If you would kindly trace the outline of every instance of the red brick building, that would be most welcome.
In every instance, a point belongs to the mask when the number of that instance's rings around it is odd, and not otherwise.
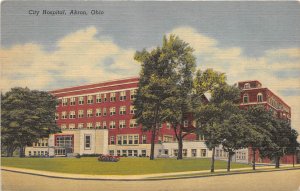
[[[63,130],[88,129],[108,129],[108,137],[109,153],[111,154],[135,156],[140,155],[149,155],[149,146],[151,138],[151,132],[147,131],[143,133],[141,125],[137,124],[135,119],[133,119],[135,110],[131,102],[135,99],[136,91],[138,87],[139,78],[132,78],[122,79],[93,84],[60,89],[49,92],[58,98],[59,102],[57,109],[56,118],[58,126]],[[155,141],[156,143],[163,142],[172,142],[176,140],[174,132],[169,123],[162,124]],[[189,139],[195,139],[196,135],[191,135],[186,137]],[[190,124],[187,120],[186,125]],[[57,138],[55,137],[55,143]]]
[[[285,103],[280,97],[275,94],[270,90],[268,88],[262,87],[262,85],[259,81],[255,80],[251,81],[248,81],[238,82],[238,87],[242,90],[241,95],[241,99],[240,108],[244,109],[245,108],[251,106],[258,105],[262,105],[268,110],[273,111],[274,115],[281,119],[290,121],[291,119],[291,110],[290,106]],[[293,159],[293,156],[284,156],[281,160],[282,163],[292,163]],[[257,152],[256,162],[262,162],[267,163],[272,162],[268,159],[262,159],[259,157],[259,153]],[[249,153],[249,162],[252,161],[252,154],[250,150]]]

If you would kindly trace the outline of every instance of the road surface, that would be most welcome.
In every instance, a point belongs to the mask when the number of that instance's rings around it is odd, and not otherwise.
[[[288,171],[280,171],[257,173],[225,176],[183,179],[170,180],[150,181],[111,181],[89,180],[75,180],[43,177],[39,176],[16,173],[12,172],[2,171],[2,190],[5,191],[97,191],[109,191],[107,190],[116,191],[195,191],[270,191],[300,191],[300,170],[290,170]]]

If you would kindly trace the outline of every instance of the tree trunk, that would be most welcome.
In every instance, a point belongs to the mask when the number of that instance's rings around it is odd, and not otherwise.
[[[275,168],[279,168],[280,166],[280,157],[278,156],[276,156],[275,161],[276,159],[276,163]]]
[[[215,147],[213,147],[212,152],[211,165],[211,172],[214,172],[214,168],[215,156]]]
[[[179,135],[178,146],[178,151],[177,160],[182,160],[183,158],[182,152],[183,150],[183,142],[182,137],[183,136]]]
[[[256,170],[256,164],[255,166],[256,158],[256,152],[255,148],[252,148],[253,155],[252,158],[253,156],[252,161],[252,166],[253,170]]]
[[[293,167],[295,167],[295,153],[293,153]]]
[[[228,159],[227,168],[227,172],[230,172],[231,158],[231,152],[229,152],[228,155]]]
[[[19,157],[25,157],[25,147],[24,146],[20,146],[19,151]]]
[[[156,127],[152,129],[151,144],[151,145],[150,160],[154,160],[154,156],[155,142],[156,131]]]

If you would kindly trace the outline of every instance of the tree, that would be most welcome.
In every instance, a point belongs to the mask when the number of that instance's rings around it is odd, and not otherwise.
[[[163,102],[166,106],[167,110],[166,111],[167,121],[171,123],[178,143],[178,152],[177,159],[182,159],[183,138],[189,134],[191,131],[184,126],[184,121],[187,120],[192,111],[192,102],[193,80],[193,75],[195,71],[196,66],[195,62],[196,58],[192,54],[194,50],[189,46],[189,44],[183,41],[178,37],[174,35],[170,35],[169,38],[164,37],[162,49],[162,59],[167,65],[171,66],[171,70],[170,70],[165,74],[165,78],[169,78],[172,84],[167,90],[170,96]]]
[[[224,151],[228,152],[228,161],[227,170],[229,173],[230,169],[231,159],[236,150],[241,149],[247,147],[249,136],[251,137],[251,134],[249,135],[251,124],[246,120],[244,115],[240,113],[236,113],[238,114],[233,114],[230,118],[225,120],[223,124],[220,124],[220,129],[222,129],[222,138],[223,136],[222,144]]]
[[[266,144],[259,148],[259,151],[262,156],[263,157],[267,157],[270,159],[274,159],[275,161],[275,168],[279,168],[280,166],[280,158],[285,155],[288,147],[290,143],[289,142],[290,133],[291,129],[290,124],[289,122],[281,119],[276,118],[271,111],[269,113],[271,125],[271,127],[269,131],[271,142]]]
[[[253,170],[255,170],[256,156],[256,151],[264,146],[267,147],[272,144],[271,135],[272,137],[271,131],[273,128],[271,121],[272,121],[272,115],[266,110],[264,106],[261,105],[259,106],[248,107],[245,111],[245,113],[247,120],[251,125],[250,127],[251,127],[248,138],[248,144],[251,148],[252,154],[252,166]]]
[[[224,136],[222,126],[225,120],[229,119],[233,114],[237,114],[239,112],[238,103],[240,90],[236,86],[232,86],[225,84],[216,85],[211,92],[212,96],[210,102],[197,108],[195,111],[195,116],[197,123],[197,127],[198,131],[204,134],[206,146],[213,151],[211,163],[211,172],[214,172],[214,167],[215,147],[219,146],[222,142],[224,140]]]
[[[166,121],[165,116],[165,106],[164,102],[170,95],[168,90],[170,86],[170,78],[165,78],[171,69],[171,65],[168,65],[162,57],[163,54],[161,48],[157,47],[150,52],[144,50],[140,52],[136,52],[135,56],[135,60],[142,63],[140,75],[139,86],[137,92],[137,96],[133,103],[134,107],[136,108],[136,112],[135,117],[138,123],[143,125],[143,131],[151,131],[151,145],[150,160],[154,160],[154,153],[155,139],[157,132],[159,128],[159,124]]]
[[[1,127],[2,125],[1,131],[3,139],[3,143],[6,148],[8,152],[8,156],[11,156],[13,151],[19,146],[20,152],[20,157],[24,156],[25,148],[27,145],[31,145],[34,141],[35,142],[40,138],[48,137],[52,133],[60,132],[60,130],[57,126],[55,120],[55,114],[57,102],[55,97],[50,94],[46,92],[34,90],[32,91],[27,88],[12,88],[10,92],[5,93],[2,97],[1,108],[2,106],[1,115]]]
[[[295,165],[295,156],[297,151],[297,147],[299,147],[299,144],[297,140],[298,136],[298,132],[294,129],[291,129],[289,136],[289,146],[287,148],[287,154],[291,154],[293,157],[293,168]]]

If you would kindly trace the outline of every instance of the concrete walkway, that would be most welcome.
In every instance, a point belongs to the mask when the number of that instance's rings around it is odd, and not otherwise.
[[[101,180],[132,181],[147,180],[178,179],[183,178],[202,177],[212,176],[229,175],[225,173],[227,169],[221,169],[215,170],[215,173],[210,173],[210,170],[194,171],[177,172],[167,173],[146,174],[144,175],[99,175],[77,174],[62,173],[56,172],[44,171],[28,169],[1,166],[1,170],[5,171],[16,172],[26,174],[41,176],[53,178],[73,179],[82,180]],[[256,166],[257,171],[252,171],[251,167],[244,168],[232,169],[230,174],[238,174],[258,172],[263,171],[263,172],[268,171],[287,170],[300,169],[300,164],[296,164],[294,168],[290,165],[282,165],[280,169],[275,169],[274,166]]]

